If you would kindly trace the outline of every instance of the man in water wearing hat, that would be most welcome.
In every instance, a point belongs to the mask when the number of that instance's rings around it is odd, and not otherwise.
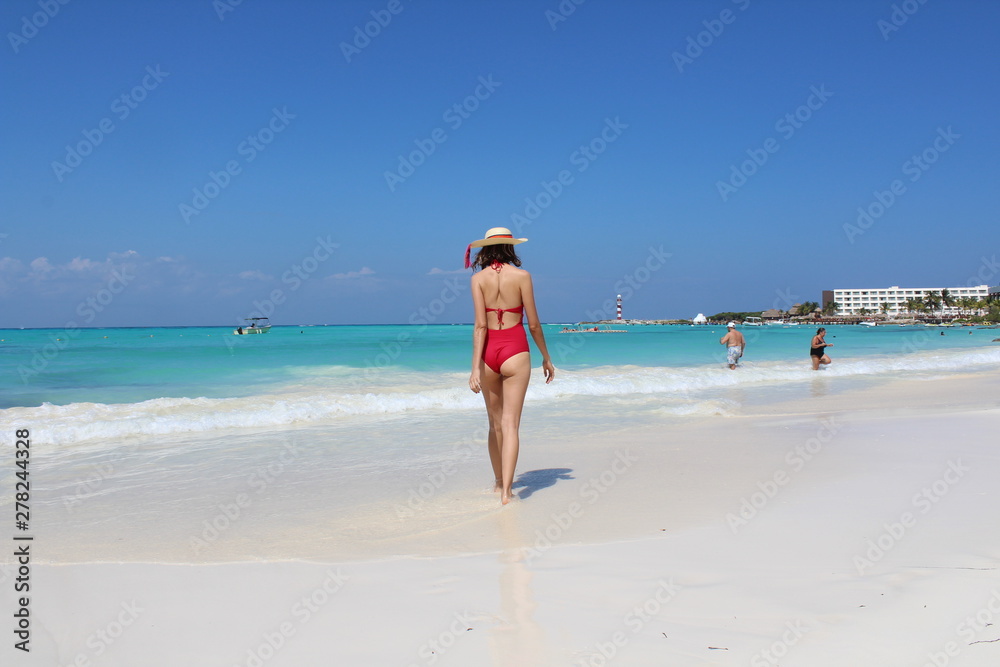
[[[727,325],[728,330],[726,335],[720,339],[720,344],[727,345],[727,358],[730,369],[735,370],[737,367],[738,360],[742,357],[745,350],[746,344],[745,338],[740,332],[736,330],[736,323],[731,321]]]

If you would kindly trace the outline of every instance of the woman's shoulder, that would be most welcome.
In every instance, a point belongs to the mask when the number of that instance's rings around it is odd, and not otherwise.
[[[507,265],[512,272],[513,273],[521,277],[525,277],[530,278],[530,273],[525,269],[511,265]]]

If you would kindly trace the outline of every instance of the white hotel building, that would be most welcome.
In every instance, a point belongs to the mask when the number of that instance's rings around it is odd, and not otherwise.
[[[897,286],[886,288],[846,289],[823,290],[823,307],[832,300],[838,304],[837,315],[858,315],[862,307],[872,314],[881,313],[880,307],[883,302],[889,302],[889,315],[901,315],[906,313],[905,303],[909,300],[925,296],[931,292],[940,293],[946,289],[954,299],[970,298],[983,299],[1000,296],[1000,286],[990,287],[986,284],[977,286],[954,287],[942,288],[901,288]],[[958,316],[959,310],[958,306],[944,307],[944,315],[949,316]]]

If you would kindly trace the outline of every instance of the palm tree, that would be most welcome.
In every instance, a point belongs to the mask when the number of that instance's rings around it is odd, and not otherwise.
[[[910,298],[905,301],[904,306],[908,314],[917,313],[920,309],[921,301],[917,298]]]
[[[998,310],[998,305],[1000,305],[1000,300],[996,300],[988,298],[973,298],[974,302],[973,308],[976,315],[982,317],[987,321],[992,321],[996,319],[996,314]]]
[[[990,301],[988,304],[987,311],[985,316],[989,321],[994,322],[1000,321],[1000,302]]]
[[[861,317],[864,317],[868,315],[871,311],[870,311],[865,307],[861,307],[858,312]]]
[[[830,316],[835,316],[840,308],[840,304],[835,301],[829,301],[822,309],[822,314]]]
[[[929,291],[923,298],[923,302],[928,310],[932,312],[937,309],[938,309],[942,301],[941,293],[934,291]]]
[[[883,316],[888,320],[888,312],[891,308],[891,304],[887,301],[880,302],[879,308]]]
[[[813,313],[819,309],[819,303],[807,301],[800,304],[799,309],[799,314],[803,316],[807,316]]]
[[[973,310],[977,307],[978,299],[974,297],[962,297],[957,300],[957,302],[961,316],[971,315]]]
[[[943,289],[940,294],[941,302],[941,315],[943,320],[944,314],[944,307],[954,307],[956,303],[956,298],[950,293],[948,289]]]

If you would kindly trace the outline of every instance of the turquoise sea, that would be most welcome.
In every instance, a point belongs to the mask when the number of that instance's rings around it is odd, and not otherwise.
[[[333,388],[344,384],[359,392],[392,381],[393,374],[438,385],[442,377],[468,371],[471,334],[470,325],[428,325],[308,326],[274,326],[267,335],[233,336],[231,327],[0,330],[0,408],[80,403],[131,404],[161,398],[233,398],[272,394],[314,383],[319,389],[325,377]],[[570,324],[544,327],[554,365],[582,377],[594,369],[603,374],[617,367],[624,379],[630,373],[660,369],[665,373],[714,372],[725,358],[717,339],[726,332],[721,326],[612,325],[629,333],[559,333]],[[917,371],[924,367],[977,366],[964,352],[983,352],[1000,333],[1000,329],[981,327],[932,328],[920,326],[829,326],[830,355],[839,361],[866,362],[843,371],[852,375],[908,369],[907,358]],[[762,369],[779,363],[807,367],[809,342],[816,328],[808,326],[741,327],[749,342],[744,364],[747,369]],[[836,376],[842,363],[827,369]],[[532,346],[534,366],[538,366],[537,350]]]
[[[492,477],[485,451],[483,399],[467,389],[471,349],[471,325],[381,326],[276,326],[266,335],[234,336],[228,327],[0,330],[0,417],[6,433],[29,428],[33,440],[35,510],[47,517],[52,559],[157,558],[181,562],[297,555],[348,557],[349,536],[393,540],[401,531],[433,530],[457,506],[433,500],[486,485]],[[522,470],[528,470],[547,442],[611,432],[620,424],[645,425],[737,417],[748,404],[842,391],[899,378],[930,379],[954,373],[996,372],[1000,366],[1000,328],[961,328],[828,326],[833,365],[818,372],[811,371],[808,350],[814,326],[742,328],[749,346],[737,372],[726,368],[721,326],[615,325],[628,333],[561,333],[566,324],[550,324],[544,330],[558,375],[548,386],[535,371],[522,420]],[[418,488],[421,512],[402,523],[400,507],[411,509]],[[314,540],[316,522],[324,526],[329,541]],[[10,467],[0,472],[5,489],[12,474]],[[533,367],[541,363],[533,347]]]

